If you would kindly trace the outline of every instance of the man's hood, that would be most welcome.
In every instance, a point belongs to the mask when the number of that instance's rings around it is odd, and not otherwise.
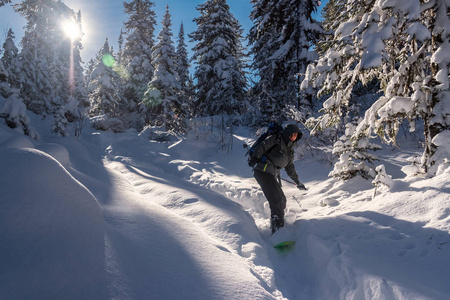
[[[289,141],[289,137],[294,133],[298,133],[297,138],[294,142],[296,142],[302,138],[302,133],[297,125],[293,124],[288,124],[284,127],[282,135],[285,140],[285,141]]]

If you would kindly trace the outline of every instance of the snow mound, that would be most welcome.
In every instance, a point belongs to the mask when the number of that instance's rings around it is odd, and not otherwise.
[[[70,158],[68,150],[63,146],[58,144],[51,143],[47,143],[39,146],[36,148],[50,155],[65,167],[70,167],[71,163],[70,162]]]
[[[14,136],[1,143],[0,142],[0,147],[4,149],[7,148],[18,148],[16,149],[25,148],[34,148],[34,146],[30,139],[25,136],[21,135],[17,135],[19,136]]]
[[[104,231],[104,222],[100,208],[94,196],[68,173],[55,159],[41,151],[34,149],[14,149],[8,148],[0,150],[0,160],[2,167],[0,171],[0,181],[2,185],[0,192],[0,262],[2,269],[0,276],[0,290],[3,299],[106,299],[106,291]]]

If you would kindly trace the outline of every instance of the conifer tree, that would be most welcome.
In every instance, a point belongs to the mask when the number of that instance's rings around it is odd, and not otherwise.
[[[366,136],[356,139],[354,137],[354,133],[356,129],[358,120],[354,120],[353,123],[348,123],[344,126],[346,127],[345,132],[333,146],[333,153],[339,157],[339,161],[335,163],[334,168],[329,175],[330,176],[346,180],[359,175],[366,179],[374,178],[376,175],[373,164],[378,158],[373,154],[368,152],[369,150],[373,151],[382,149],[379,145],[370,142],[368,137]]]
[[[123,29],[121,29],[118,40],[118,47],[119,47],[117,55],[117,61],[119,65],[123,65],[122,59],[123,53],[123,49],[124,39],[123,34],[124,36]]]
[[[18,82],[21,88],[21,95],[27,108],[38,114],[45,115],[50,112],[50,104],[49,100],[52,96],[52,87],[51,76],[52,72],[49,69],[54,53],[54,41],[51,34],[57,29],[52,27],[54,23],[48,21],[54,18],[54,13],[55,5],[54,1],[48,0],[37,1],[31,0],[25,0],[14,6],[17,12],[21,13],[27,21],[24,35],[22,39],[22,49],[20,53],[20,68]]]
[[[180,79],[180,83],[181,87],[180,96],[183,108],[185,112],[186,116],[192,116],[193,114],[194,87],[193,81],[189,73],[189,69],[191,66],[189,62],[187,47],[184,36],[184,29],[183,22],[181,22],[180,29],[178,33],[178,42],[176,51],[177,55],[176,70]]]
[[[383,94],[367,111],[364,119],[355,131],[354,137],[369,136],[373,132],[378,133],[387,142],[395,143],[400,123],[405,119],[410,120],[411,130],[415,130],[414,121],[418,116],[424,121],[426,145],[423,160],[423,167],[426,172],[433,164],[432,155],[436,150],[432,141],[435,136],[449,128],[448,72],[449,57],[441,53],[449,53],[448,43],[450,30],[447,1],[435,1],[424,3],[418,0],[409,1],[407,7],[401,2],[387,1],[356,1],[346,5],[342,12],[349,17],[337,27],[327,50],[315,65],[308,67],[307,75],[303,85],[312,84],[321,88],[319,92],[333,91],[324,105],[324,115],[321,119],[320,126],[326,126],[338,122],[348,106],[355,86],[359,82],[366,83],[375,78],[380,81]]]
[[[181,88],[180,93],[181,104],[183,108],[182,109],[185,113],[186,117],[194,115],[193,106],[194,90],[192,78],[190,77],[189,70],[190,66],[187,49],[187,46],[185,42],[185,36],[183,23],[181,23],[179,32],[178,37],[178,42],[176,50],[177,57],[176,66],[176,70],[179,76],[179,80]]]
[[[188,87],[189,83],[189,71],[190,65],[188,57],[187,46],[185,42],[185,36],[183,23],[181,23],[179,32],[178,37],[178,42],[176,50],[177,58],[176,69],[180,79],[179,81],[182,87]]]
[[[91,104],[89,113],[92,116],[106,115],[107,118],[118,116],[119,112],[118,108],[121,102],[121,98],[118,83],[118,75],[113,71],[114,59],[113,54],[109,45],[108,39],[106,39],[104,44],[98,53],[92,73],[90,75],[90,80],[88,88],[88,94]]]
[[[154,75],[149,84],[149,88],[146,94],[145,104],[151,107],[151,111],[159,115],[160,122],[168,129],[174,129],[179,131],[185,128],[183,126],[184,114],[181,103],[180,94],[181,87],[176,69],[177,54],[173,45],[170,14],[168,4],[166,10],[162,24],[162,28],[158,36],[158,43],[153,47],[152,59],[154,70]],[[155,97],[155,92],[160,97]]]
[[[197,64],[194,76],[197,80],[196,88],[197,96],[196,110],[199,115],[212,117],[213,125],[219,128],[220,136],[220,144],[223,150],[230,150],[232,145],[233,126],[239,122],[243,111],[246,98],[247,82],[245,68],[245,54],[242,46],[243,30],[237,19],[232,15],[226,0],[209,0],[197,7],[200,17],[194,19],[197,25],[197,30],[188,36],[195,42],[193,58]]]
[[[11,28],[8,31],[5,41],[3,45],[3,54],[1,59],[7,72],[9,68],[12,68],[8,71],[13,71],[14,73],[13,61],[17,58],[19,51],[15,44],[14,39],[15,39],[15,35]]]
[[[131,112],[138,110],[139,104],[142,100],[144,93],[147,89],[148,82],[152,79],[154,70],[152,63],[152,49],[154,45],[154,32],[156,24],[156,15],[152,8],[155,5],[153,1],[145,0],[133,0],[129,3],[124,2],[125,12],[128,16],[128,20],[125,21],[124,36],[125,41],[122,53],[120,53],[121,63],[125,68],[129,77],[126,81],[124,88],[124,98],[126,98]]]
[[[252,67],[259,79],[255,88],[260,97],[259,105],[265,120],[273,119],[283,121],[282,111],[286,106],[293,105],[298,108],[305,106],[312,107],[312,99],[300,93],[300,84],[308,64],[314,61],[316,57],[315,52],[310,50],[311,44],[315,42],[322,31],[319,24],[310,17],[318,3],[314,0],[307,1],[297,0],[252,0],[253,8],[250,17],[255,25],[250,29],[249,40],[254,58]]]
[[[76,115],[69,110],[75,109],[76,105],[69,102],[74,102],[73,98],[76,89],[78,101],[84,101],[86,105],[81,59],[79,51],[82,49],[80,36],[73,44],[65,35],[61,23],[62,19],[77,22],[81,28],[81,15],[77,17],[73,10],[60,1],[44,0],[40,1],[30,0],[24,0],[13,7],[27,19],[26,31],[22,40],[22,50],[13,64],[16,71],[10,80],[14,86],[20,87],[21,94],[28,109],[43,116],[57,112],[64,112],[59,118],[64,118],[69,115]]]
[[[72,41],[71,54],[71,59],[70,64],[71,64],[69,80],[69,97],[67,115],[69,122],[80,122],[88,112],[90,104],[87,94],[86,80],[84,75],[83,62],[81,56],[81,50],[83,49],[82,42],[82,26],[81,11],[78,11],[75,22],[78,27],[78,30],[81,34]]]
[[[225,0],[209,0],[197,7],[201,16],[193,20],[197,23],[197,30],[189,35],[196,44],[193,49],[194,51],[193,59],[197,62],[196,70],[194,76],[197,80],[197,108],[200,114],[208,116],[219,115],[234,116],[239,115],[242,110],[247,88],[246,74],[244,70],[245,64],[245,56],[242,45],[242,35],[243,31],[237,19],[233,16],[229,10],[229,6]]]
[[[34,139],[40,139],[39,135],[34,128],[30,126],[30,120],[26,113],[26,109],[25,105],[19,95],[19,90],[11,87],[9,84],[8,73],[6,69],[3,64],[2,60],[0,60],[0,118],[4,119],[7,126],[16,130],[24,134],[29,136]]]
[[[431,79],[428,85],[424,85],[421,89],[420,94],[426,93],[429,87],[430,98],[427,100],[429,114],[424,116],[425,124],[425,133],[426,143],[423,160],[423,164],[426,172],[432,175],[436,174],[439,165],[450,159],[450,153],[444,153],[445,145],[438,142],[439,139],[445,140],[450,134],[450,31],[450,20],[449,16],[450,6],[450,1],[437,0],[432,7],[424,12],[425,18],[423,22],[431,33],[431,38],[428,42],[431,46]],[[418,100],[414,95],[411,100],[416,101]],[[422,7],[426,7],[425,3]]]
[[[15,35],[11,28],[9,30],[5,41],[3,44],[3,55],[1,59],[3,63],[5,70],[8,74],[8,82],[12,88],[20,88],[19,80],[20,74],[20,67],[21,63],[18,56],[20,50],[16,46],[14,41]]]

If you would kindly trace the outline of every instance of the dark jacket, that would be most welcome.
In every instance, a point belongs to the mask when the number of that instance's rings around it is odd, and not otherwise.
[[[284,168],[289,177],[298,185],[299,181],[293,162],[294,158],[294,151],[293,147],[295,144],[302,136],[300,129],[294,124],[288,124],[284,129],[282,133],[274,134],[265,139],[265,140],[255,147],[252,157],[256,158],[258,162],[253,169],[256,170],[266,172],[275,176],[279,176],[280,169]],[[289,136],[294,133],[298,133],[296,141],[290,141]]]

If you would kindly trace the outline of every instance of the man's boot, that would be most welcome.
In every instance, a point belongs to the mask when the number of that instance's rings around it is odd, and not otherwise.
[[[272,215],[271,218],[271,227],[272,233],[273,235],[276,231],[284,226],[284,218],[276,215]]]

